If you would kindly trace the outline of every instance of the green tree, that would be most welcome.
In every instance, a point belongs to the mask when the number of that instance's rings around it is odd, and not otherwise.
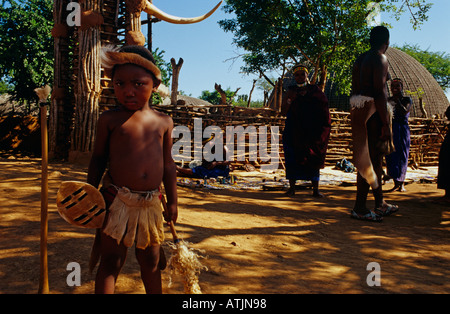
[[[171,63],[164,60],[164,57],[165,51],[158,48],[156,48],[152,53],[156,64],[161,71],[162,83],[168,87],[169,87],[170,77],[171,79],[172,74],[172,70]],[[152,96],[152,102],[153,104],[157,104],[162,103],[162,99],[161,95],[158,94],[160,93],[153,93]]]
[[[198,98],[207,101],[212,104],[219,104],[221,99],[220,94],[216,91],[212,91],[204,90],[203,92],[202,90],[201,96]]]
[[[423,50],[417,45],[406,44],[401,47],[396,47],[405,52],[414,58],[418,61],[429,71],[439,84],[445,92],[450,88],[450,54],[443,52],[432,52],[428,50]]]
[[[427,14],[432,7],[433,3],[428,2],[428,0],[376,0],[375,2],[379,3],[381,11],[385,12],[389,12],[393,14],[397,21],[405,12],[409,13],[410,19],[412,26],[415,30],[419,28],[424,22],[428,20],[428,16]]]
[[[23,102],[34,104],[37,99],[34,90],[35,88],[43,85],[52,83],[53,73],[53,38],[51,37],[53,0],[28,0],[19,2],[12,0],[2,0],[0,10],[0,78],[8,84],[12,86],[12,95],[14,99]]]
[[[0,95],[3,94],[10,93],[12,89],[12,86],[11,86],[5,82],[0,80]]]
[[[341,93],[349,93],[352,63],[358,55],[368,48],[368,40],[370,28],[367,22],[375,10],[388,11],[392,12],[397,16],[401,15],[405,7],[410,8],[418,23],[426,19],[426,13],[430,5],[425,8],[413,6],[425,0],[383,0],[376,1],[380,6],[373,6],[374,1],[366,0],[317,0],[313,1],[303,0],[263,0],[250,2],[238,0],[228,0],[223,10],[227,13],[234,14],[233,18],[219,21],[219,25],[226,31],[234,34],[233,44],[245,50],[243,57],[245,65],[241,70],[245,73],[259,74],[266,77],[264,73],[275,71],[284,74],[286,70],[296,63],[304,63],[310,66],[313,71],[312,83],[316,83],[323,89],[328,75],[332,72]],[[401,3],[405,4],[400,7],[393,5]]]
[[[334,72],[341,87],[349,90],[352,56],[360,54],[368,45],[360,45],[368,36],[369,28],[366,22],[368,0],[338,0],[334,1],[322,0],[315,1],[287,0],[263,0],[251,3],[238,0],[228,0],[224,10],[228,13],[235,13],[235,18],[219,21],[220,26],[226,31],[235,33],[234,43],[248,52],[243,57],[246,66],[242,69],[245,73],[263,74],[268,71],[276,71],[283,73],[294,64],[299,62],[307,64],[312,68],[314,73],[312,83],[318,83],[323,89],[329,71]]]
[[[234,106],[247,106],[248,96],[249,95],[236,95],[236,91],[232,91],[229,86],[226,90],[224,90],[227,99],[227,103],[231,101],[231,105]],[[207,101],[212,104],[216,105],[221,103],[221,98],[220,93],[216,90],[212,91],[204,90],[199,98],[200,99]]]

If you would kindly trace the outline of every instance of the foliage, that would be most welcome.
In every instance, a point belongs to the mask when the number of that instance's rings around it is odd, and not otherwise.
[[[248,95],[243,94],[235,95],[235,91],[232,91],[229,86],[226,90],[224,90],[227,98],[227,102],[231,101],[231,106],[247,107],[248,99]],[[199,98],[208,102],[214,105],[220,104],[221,100],[221,96],[217,90],[211,91],[204,90]],[[261,101],[250,101],[250,107],[263,107],[263,102]]]
[[[396,16],[400,16],[406,7],[410,9],[411,13],[418,25],[427,18],[426,14],[432,4],[424,5],[425,0],[377,0],[379,6],[373,5],[373,1],[367,0],[318,0],[314,1],[302,0],[267,0],[253,1],[227,0],[227,4],[223,8],[226,13],[232,14],[232,18],[219,21],[219,25],[227,32],[232,32],[234,36],[233,43],[247,52],[243,56],[245,66],[241,69],[245,73],[262,74],[275,71],[283,74],[296,63],[303,63],[310,67],[313,72],[312,83],[318,83],[323,89],[329,73],[333,73],[334,78],[340,92],[348,94],[350,90],[352,65],[356,57],[369,47],[368,42],[370,28],[367,21],[373,17],[373,12],[378,9],[384,12],[393,12]],[[395,5],[402,3],[400,7]]]
[[[33,103],[38,99],[33,89],[47,84],[51,84],[53,76],[53,38],[51,37],[53,0],[27,0],[19,2],[12,0],[2,0],[2,5],[0,8],[0,77],[7,85],[12,86],[12,94],[14,99],[24,102]]]
[[[168,88],[170,80],[170,79],[172,75],[172,70],[171,63],[166,61],[164,61],[164,57],[165,51],[163,50],[159,50],[159,48],[156,48],[152,53],[156,64],[161,71],[162,80],[162,84],[166,85]],[[157,104],[162,103],[162,99],[160,95],[157,93],[153,93],[152,96],[152,104]]]
[[[220,94],[216,91],[212,91],[204,90],[203,92],[202,90],[201,96],[198,98],[207,101],[212,104],[214,105],[219,104],[221,99]],[[228,89],[227,89],[228,91],[230,90]]]
[[[396,47],[405,52],[416,59],[418,61],[428,70],[440,85],[445,92],[450,88],[450,54],[443,52],[432,52],[428,50],[423,50],[417,45],[412,45],[406,44],[401,47]]]
[[[235,33],[234,43],[249,52],[242,57],[246,65],[242,70],[246,73],[260,73],[276,70],[283,73],[296,63],[307,63],[315,73],[311,82],[324,86],[328,72],[333,72],[342,90],[349,90],[351,65],[355,55],[361,54],[366,47],[369,28],[366,22],[368,0],[342,0],[330,1],[322,0],[311,2],[296,0],[289,1],[281,0],[264,0],[252,3],[236,0],[229,0],[224,8],[227,13],[235,13],[236,18],[219,21],[220,26],[226,31]]]
[[[432,8],[433,3],[428,3],[427,4],[428,0],[387,0],[383,1],[377,0],[380,4],[381,11],[386,12],[391,12],[398,21],[403,13],[407,12],[410,16],[410,21],[414,29],[415,30],[419,28],[424,22],[428,20],[427,12]]]
[[[12,87],[11,85],[6,83],[6,82],[0,80],[0,95],[10,93],[12,91]]]

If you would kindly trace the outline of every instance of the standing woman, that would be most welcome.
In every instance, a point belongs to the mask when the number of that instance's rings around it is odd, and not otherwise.
[[[403,83],[401,79],[393,79],[391,83],[391,91],[393,95],[387,99],[393,110],[392,131],[395,150],[394,152],[386,156],[387,175],[394,180],[394,187],[389,191],[405,191],[404,184],[408,164],[410,145],[410,130],[408,120],[412,103],[412,98],[403,96]]]
[[[296,180],[308,180],[312,182],[313,190],[313,196],[318,197],[323,197],[319,190],[320,169],[324,167],[327,148],[331,127],[331,121],[328,104],[328,100],[320,88],[316,85],[309,84],[308,75],[308,70],[305,66],[299,65],[295,65],[292,72],[297,84],[289,87],[283,101],[281,111],[282,115],[286,115],[285,127],[282,138],[286,169],[286,177],[291,185],[286,194],[294,197]]]

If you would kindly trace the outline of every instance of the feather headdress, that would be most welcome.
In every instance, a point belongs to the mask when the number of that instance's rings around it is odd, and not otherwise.
[[[160,69],[155,65],[155,63],[141,55],[141,54],[129,51],[123,51],[118,47],[110,45],[102,46],[101,53],[101,62],[107,76],[112,76],[112,71],[115,65],[130,64],[134,64],[143,68],[151,72],[155,77],[159,84],[157,92],[163,96],[170,95],[170,91],[165,85],[161,84],[162,78]],[[138,49],[145,49],[145,48],[138,46],[134,46]]]

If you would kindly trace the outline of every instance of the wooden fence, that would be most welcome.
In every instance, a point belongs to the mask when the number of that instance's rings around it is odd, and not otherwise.
[[[186,126],[193,132],[195,118],[200,119],[202,130],[209,126],[218,126],[225,134],[227,127],[243,126],[245,130],[249,131],[252,125],[257,131],[262,126],[267,126],[267,133],[268,153],[271,154],[270,147],[273,140],[270,126],[278,126],[278,132],[273,134],[278,139],[279,145],[280,167],[284,167],[284,157],[281,136],[284,129],[285,118],[280,116],[277,111],[267,108],[249,108],[225,106],[182,106],[154,106],[154,108],[171,116],[176,126]],[[440,147],[445,135],[448,131],[449,121],[442,119],[410,118],[411,139],[410,160],[410,165],[416,166],[437,166]],[[350,117],[350,113],[330,109],[332,125],[329,144],[327,152],[326,165],[333,165],[344,158],[352,161],[352,147]],[[249,153],[250,133],[245,133],[245,153],[240,155],[238,149],[234,146],[234,164],[238,165],[250,162],[257,167],[264,163],[258,156],[257,160],[252,160]],[[194,143],[192,143],[192,152],[194,152]],[[199,126],[200,120],[196,120]]]

